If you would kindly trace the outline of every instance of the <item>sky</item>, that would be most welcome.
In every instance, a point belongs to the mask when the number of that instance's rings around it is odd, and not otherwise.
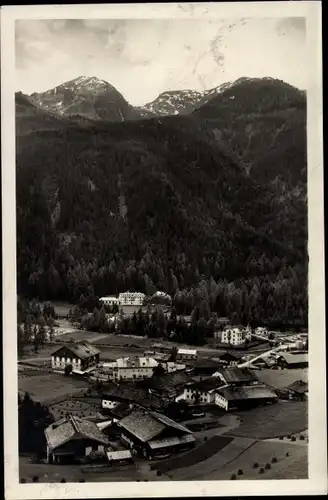
[[[15,41],[16,89],[28,94],[48,90],[66,81],[82,76],[94,76],[109,82],[133,105],[142,105],[155,99],[161,92],[180,89],[207,90],[229,81],[233,81],[241,77],[271,77],[281,79],[301,89],[307,89],[305,18],[282,18],[222,19],[186,19],[68,20],[16,20]]]

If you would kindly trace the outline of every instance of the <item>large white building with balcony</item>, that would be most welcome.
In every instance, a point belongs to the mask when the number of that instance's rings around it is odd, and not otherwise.
[[[132,292],[126,291],[128,292],[120,293],[118,299],[120,301],[120,305],[124,306],[125,305],[142,306],[146,295],[140,292]]]
[[[119,306],[120,304],[120,299],[114,296],[106,296],[99,299],[102,304],[106,306],[111,306],[115,305]]]
[[[237,346],[244,344],[247,340],[251,340],[252,332],[250,328],[248,327],[244,329],[245,328],[234,327],[230,327],[223,330],[223,331],[221,335],[221,342],[224,343]]]

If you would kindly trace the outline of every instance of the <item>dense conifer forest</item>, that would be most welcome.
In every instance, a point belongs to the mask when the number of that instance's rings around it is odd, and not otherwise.
[[[246,112],[238,118],[235,110],[220,126],[218,114],[214,126],[209,126],[208,117],[214,107],[188,115],[119,123],[101,122],[95,123],[58,117],[31,105],[19,96],[17,104],[17,237],[18,291],[22,296],[44,300],[66,300],[78,304],[95,304],[100,296],[131,290],[152,294],[158,289],[168,292],[178,313],[187,315],[199,307],[199,319],[208,320],[211,312],[234,318],[234,322],[275,325],[307,325],[307,259],[306,151],[305,136],[300,131],[305,125],[305,111],[298,100],[286,107],[285,115],[296,109],[284,135],[279,135],[279,114],[270,103],[275,120],[252,120],[253,126],[260,123],[247,146],[253,154],[238,151],[242,147]],[[266,151],[262,148],[263,132],[265,128]],[[215,134],[219,128],[222,133],[219,141]],[[270,176],[263,173],[267,165]]]

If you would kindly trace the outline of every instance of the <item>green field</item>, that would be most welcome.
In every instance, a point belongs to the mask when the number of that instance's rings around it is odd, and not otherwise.
[[[89,386],[86,381],[53,373],[45,373],[39,372],[38,376],[28,376],[18,379],[18,387],[19,391],[29,393],[33,400],[43,403],[51,403],[57,399],[67,397],[75,393],[78,393]]]
[[[282,389],[288,386],[297,380],[308,381],[308,368],[298,369],[272,370],[268,369],[258,370],[256,373],[257,377],[265,384],[274,388],[278,389]]]
[[[256,408],[248,411],[237,412],[242,421],[240,426],[228,432],[228,436],[247,437],[255,439],[265,439],[283,436],[290,434],[295,434],[308,428],[308,413],[307,402],[287,401],[268,406]]]
[[[172,470],[176,470],[183,467],[189,467],[199,463],[209,458],[227,446],[233,439],[225,436],[213,436],[213,437],[196,448],[183,455],[183,459],[179,456],[174,457],[165,461],[159,463],[154,465],[163,473],[166,473]]]

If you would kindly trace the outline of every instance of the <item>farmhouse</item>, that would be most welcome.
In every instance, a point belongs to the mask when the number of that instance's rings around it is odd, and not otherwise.
[[[288,394],[289,399],[300,400],[304,400],[307,398],[308,388],[308,384],[305,382],[301,380],[297,380],[291,384],[287,387],[286,386],[286,390]]]
[[[304,368],[308,367],[308,354],[306,353],[285,353],[281,355],[280,355],[277,361],[277,364],[281,366],[283,368],[291,369],[300,368]]]
[[[219,377],[225,385],[238,386],[255,385],[259,383],[259,381],[254,372],[246,368],[228,368],[219,371],[212,376],[215,377]]]
[[[213,404],[215,401],[215,390],[225,385],[220,378],[213,377],[209,377],[198,382],[187,384],[184,388],[183,393],[179,395],[176,399],[176,401],[184,400],[190,403],[197,404]]]
[[[60,347],[51,354],[52,368],[57,370],[64,371],[67,365],[72,365],[73,371],[81,372],[97,365],[99,361],[100,350],[86,342],[83,343],[66,345]]]
[[[161,414],[156,412],[135,411],[118,423],[122,430],[121,439],[123,444],[130,449],[135,449],[138,454],[146,458],[150,459],[159,454],[168,453],[179,451],[193,447],[195,443],[195,439],[191,431],[184,426]]]
[[[253,407],[277,402],[278,398],[277,394],[269,388],[263,385],[258,385],[254,386],[240,386],[234,387],[232,386],[220,388],[215,392],[215,403],[227,411],[238,409],[245,409]]]
[[[149,390],[154,394],[160,397],[165,397],[169,399],[174,399],[182,388],[189,382],[189,376],[184,372],[178,372],[168,373],[158,377],[149,379],[146,383]]]
[[[112,384],[110,387],[106,385],[103,396],[103,401],[111,401],[117,401],[121,403],[137,404],[144,408],[159,409],[163,409],[166,404],[165,400],[149,392],[149,389],[140,382],[133,382],[131,381],[118,384]],[[109,411],[114,415],[116,415],[119,407],[117,406]],[[104,409],[105,403],[103,402],[102,406]]]
[[[221,365],[230,366],[236,366],[239,362],[239,357],[238,357],[233,354],[229,352],[226,352],[213,359],[213,361],[218,361]]]
[[[128,292],[120,293],[118,298],[121,306],[127,305],[142,306],[144,301],[145,296],[146,295],[140,292],[132,292],[126,291]]]
[[[179,348],[177,354],[177,360],[188,361],[196,361],[197,357],[197,350],[187,349]]]
[[[98,428],[96,424],[87,420],[79,418],[75,416],[69,416],[68,418],[64,418],[52,424],[45,429],[45,435],[47,446],[47,461],[50,463],[61,463],[77,459],[82,459],[87,456],[96,451],[101,453],[105,453],[105,448],[108,444],[107,438]]]
[[[158,362],[154,359],[150,357],[137,357],[133,358],[127,357],[122,358],[117,358],[116,361],[108,363],[103,363],[102,368],[103,372],[107,375],[109,380],[129,380],[149,378],[153,376],[153,369],[158,366]]]

